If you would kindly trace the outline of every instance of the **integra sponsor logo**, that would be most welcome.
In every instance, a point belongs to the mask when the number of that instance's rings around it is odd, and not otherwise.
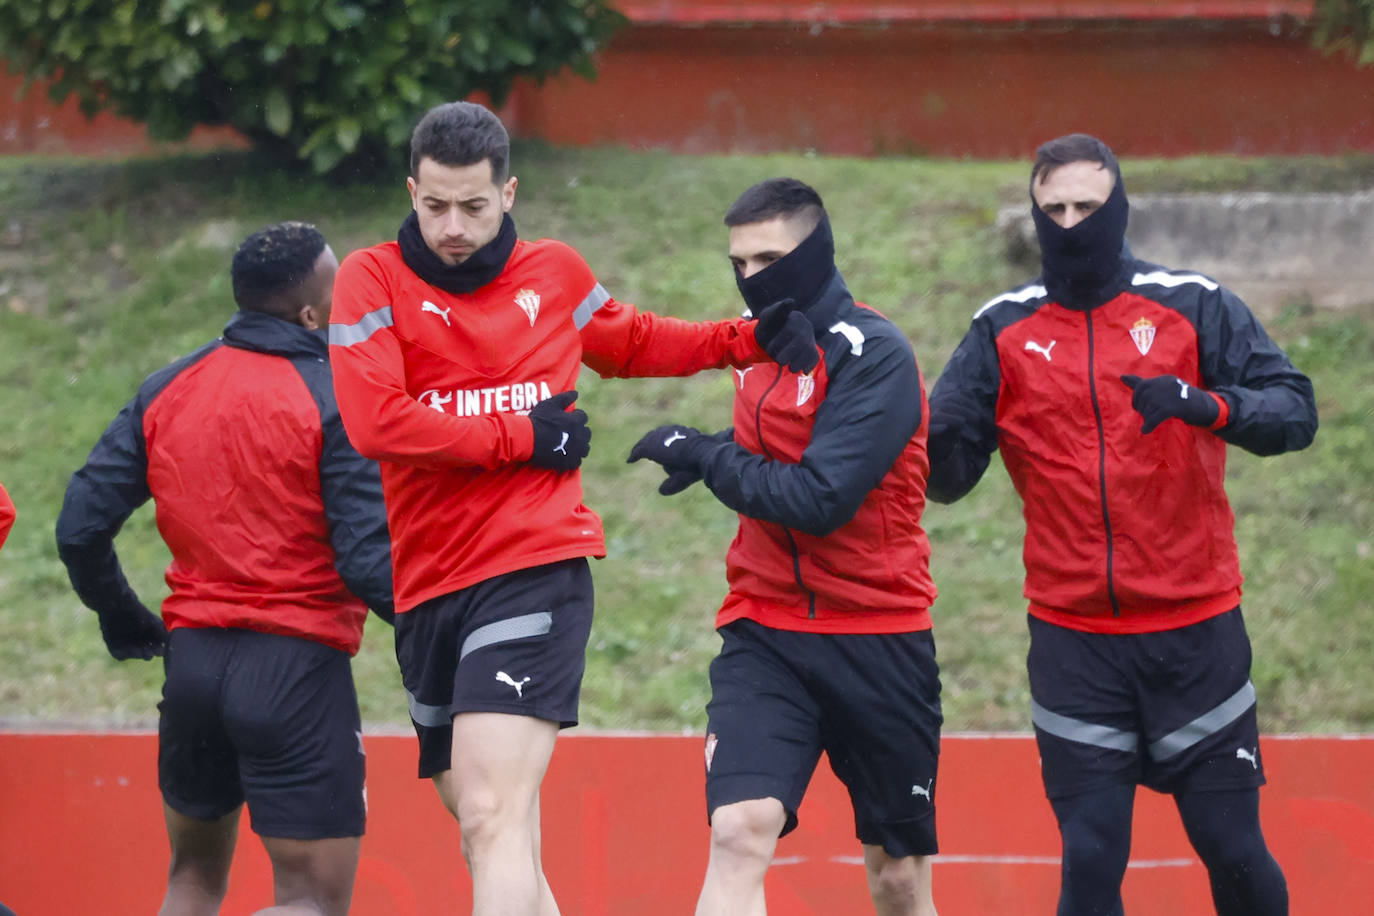
[[[420,394],[416,400],[437,411],[461,417],[510,412],[525,414],[537,403],[551,397],[551,391],[546,382],[525,382],[509,385],[476,389],[456,390],[430,389]]]

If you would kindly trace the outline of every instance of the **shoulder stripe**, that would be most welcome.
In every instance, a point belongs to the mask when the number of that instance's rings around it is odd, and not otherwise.
[[[1163,271],[1156,271],[1148,273],[1135,273],[1131,282],[1133,286],[1150,285],[1159,285],[1171,288],[1187,284],[1197,284],[1210,291],[1218,290],[1218,284],[1199,274],[1174,274]]]
[[[351,346],[363,343],[379,330],[394,325],[392,306],[387,306],[368,313],[353,325],[329,324],[329,344],[336,346]]]
[[[851,354],[856,357],[862,355],[865,336],[858,328],[848,322],[838,321],[828,329],[832,333],[840,333],[849,340]]]
[[[611,298],[609,292],[598,282],[594,287],[574,310],[573,317],[575,326],[579,331],[590,321],[594,313],[600,309]]]
[[[976,311],[973,317],[975,320],[996,305],[1007,301],[1023,303],[1033,299],[1047,296],[1047,289],[1042,285],[1031,285],[1017,290],[1000,295],[987,302]]]

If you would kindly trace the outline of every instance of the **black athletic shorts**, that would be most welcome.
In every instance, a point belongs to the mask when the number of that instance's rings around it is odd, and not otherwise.
[[[451,594],[433,599],[395,617],[396,652],[420,746],[419,776],[424,779],[451,768],[452,716],[466,712],[499,712],[550,720],[566,727],[577,724],[578,703],[593,610],[593,584],[587,559],[577,558],[496,576]]]
[[[1251,650],[1239,607],[1228,612],[1179,629],[1139,634],[1100,634],[1080,632],[1029,617],[1031,641],[1028,658],[1032,711],[1046,792],[1053,799],[1122,784],[1140,784],[1164,793],[1255,788],[1264,783],[1256,719],[1255,690],[1250,680]]]
[[[358,705],[347,653],[306,639],[240,629],[174,628],[164,660],[166,674],[159,727],[159,784],[165,801],[175,812],[206,821],[221,818],[247,802],[254,832],[267,837],[309,839],[362,836],[365,823],[365,763]]]
[[[854,808],[856,835],[862,844],[882,846],[894,858],[938,852],[934,813],[941,713],[939,675],[932,632],[836,635],[777,630],[743,618],[719,629],[724,645],[710,667],[711,689],[705,751],[708,816],[724,804],[771,797],[781,801],[787,818],[782,835],[796,828],[798,808],[823,749],[834,772],[847,788]]]

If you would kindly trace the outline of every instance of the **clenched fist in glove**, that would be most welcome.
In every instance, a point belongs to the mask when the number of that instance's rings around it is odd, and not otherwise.
[[[1221,409],[1215,396],[1208,391],[1194,387],[1174,375],[1163,375],[1145,378],[1135,375],[1122,375],[1121,381],[1133,390],[1132,406],[1143,418],[1142,433],[1147,435],[1167,419],[1177,418],[1193,426],[1210,427],[1216,422]]]
[[[560,393],[540,402],[530,409],[529,415],[533,428],[534,443],[530,463],[559,471],[576,470],[588,453],[591,435],[586,412],[580,409],[568,410],[578,396],[576,389]]]
[[[660,494],[666,496],[674,495],[685,490],[703,478],[699,463],[690,468],[673,470],[665,468],[667,476],[657,489]],[[731,427],[703,437],[717,444],[729,442],[733,442],[735,430]],[[641,457],[649,457],[645,455],[636,456],[633,450],[629,461],[634,461]],[[665,429],[676,429],[676,427],[665,427]],[[648,440],[653,433],[643,439]],[[692,428],[683,427],[684,431]]]
[[[810,373],[819,362],[819,354],[812,324],[802,311],[797,308],[795,301],[789,298],[771,304],[760,312],[755,329],[755,339],[759,346],[777,363],[796,373]]]
[[[721,441],[715,436],[704,434],[695,428],[679,425],[665,425],[652,430],[640,439],[630,452],[627,463],[632,463],[647,458],[661,465],[670,475],[660,486],[658,491],[663,495],[671,495],[684,489],[701,477],[700,463],[705,450]],[[731,429],[717,435],[734,434]]]
[[[164,655],[168,633],[162,620],[141,604],[118,612],[108,610],[99,614],[99,623],[103,639],[111,656],[117,660],[140,659],[145,660]]]

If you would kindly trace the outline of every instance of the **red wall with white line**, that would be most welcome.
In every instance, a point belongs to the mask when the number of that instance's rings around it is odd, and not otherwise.
[[[0,734],[0,899],[22,916],[153,913],[163,893],[168,855],[156,782],[156,737],[150,734]],[[633,916],[691,911],[705,865],[708,836],[703,809],[700,737],[568,735],[559,741],[542,799],[545,868],[565,916]],[[1058,838],[1040,786],[1034,741],[1027,736],[945,736],[937,792],[941,849],[934,871],[936,901],[942,916],[1052,913],[1058,887]],[[1368,912],[1374,897],[1374,738],[1268,737],[1262,747],[1270,783],[1262,792],[1262,818],[1271,848],[1288,876],[1294,916]],[[368,736],[370,814],[352,911],[357,916],[426,916],[438,912],[466,912],[470,895],[456,828],[427,782],[416,779],[413,738]],[[772,916],[829,916],[870,911],[846,794],[823,763],[802,808],[800,829],[781,841],[767,882]],[[1185,916],[1211,914],[1205,874],[1186,842],[1169,799],[1142,790],[1137,805],[1134,843],[1124,891],[1128,912]],[[271,877],[265,854],[245,818],[223,916],[242,916],[270,903]]]

